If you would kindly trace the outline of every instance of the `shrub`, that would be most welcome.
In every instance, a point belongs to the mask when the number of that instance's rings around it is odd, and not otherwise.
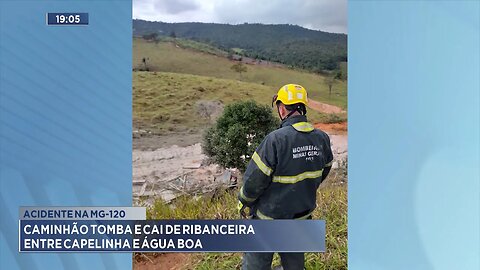
[[[273,115],[270,108],[267,106],[257,104],[255,101],[244,101],[227,105],[223,113],[218,119],[215,125],[207,130],[204,136],[203,145],[203,151],[208,156],[216,163],[228,168],[237,168],[243,172],[251,156],[257,147],[267,134],[272,131],[278,126],[279,122]]]

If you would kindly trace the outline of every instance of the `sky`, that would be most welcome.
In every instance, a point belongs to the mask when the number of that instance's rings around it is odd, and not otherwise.
[[[133,18],[152,21],[173,22],[199,22],[237,24],[246,23],[283,24],[293,24],[302,26],[311,29],[337,33],[347,33],[347,0],[271,0],[269,1],[253,0],[138,0],[133,0]]]

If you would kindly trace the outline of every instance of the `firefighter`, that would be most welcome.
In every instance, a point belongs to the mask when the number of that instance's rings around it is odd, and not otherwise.
[[[257,219],[312,219],[311,215],[316,206],[316,192],[319,186],[327,176],[332,166],[333,156],[331,149],[329,136],[324,132],[314,128],[312,124],[308,123],[306,117],[307,93],[304,87],[296,84],[287,84],[279,89],[272,101],[272,108],[274,105],[282,122],[280,128],[267,135],[253,154],[245,172],[243,185],[239,193],[239,211],[242,216]],[[256,270],[271,269],[273,253],[244,253],[242,270]],[[304,269],[304,253],[279,253],[284,270],[297,270]],[[245,213],[248,207],[249,213]]]

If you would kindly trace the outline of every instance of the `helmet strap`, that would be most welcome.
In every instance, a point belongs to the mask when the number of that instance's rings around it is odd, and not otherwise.
[[[290,117],[292,115],[298,111],[299,110],[293,110],[288,113],[290,114],[286,114],[288,115],[283,119],[286,119]]]
[[[288,113],[284,118],[281,117],[279,109],[279,107],[277,104],[277,112],[279,116],[279,117],[282,121],[288,118],[295,113],[298,112],[302,115],[306,115],[306,110],[299,106],[298,106],[293,110]]]
[[[288,113],[284,118],[281,117],[278,106],[277,107],[277,111],[279,116],[282,121],[288,118],[296,112],[300,110],[293,110]]]

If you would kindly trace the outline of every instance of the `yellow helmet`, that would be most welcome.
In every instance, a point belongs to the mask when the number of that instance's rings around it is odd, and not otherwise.
[[[302,86],[297,84],[288,84],[281,87],[278,91],[278,92],[273,98],[272,102],[272,106],[278,102],[276,101],[280,101],[284,104],[287,105],[291,105],[300,103],[306,105],[307,105],[307,93],[306,89]]]

